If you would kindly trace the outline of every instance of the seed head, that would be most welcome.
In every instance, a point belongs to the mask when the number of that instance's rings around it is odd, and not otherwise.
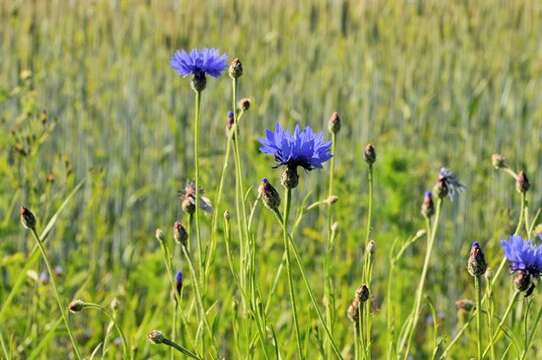
[[[263,202],[266,207],[272,210],[276,210],[279,208],[281,201],[279,193],[276,190],[266,178],[263,178],[258,190],[260,196]]]
[[[156,344],[162,344],[165,339],[163,333],[157,330],[152,330],[148,335],[148,339],[151,343]]]
[[[243,73],[243,67],[241,62],[238,58],[234,58],[231,63],[229,67],[229,74],[232,79],[236,79],[240,77]]]
[[[487,269],[487,264],[483,253],[479,243],[475,241],[472,244],[467,266],[468,272],[474,277],[478,277],[483,276]]]
[[[21,207],[20,210],[20,217],[22,225],[27,229],[35,230],[36,224],[36,219],[34,215],[29,209],[25,207]]]
[[[521,193],[525,193],[529,190],[530,186],[530,184],[526,174],[522,169],[517,175],[516,178],[516,190]]]
[[[328,129],[331,133],[336,134],[340,131],[341,125],[341,119],[338,113],[337,112],[333,112],[328,122]]]
[[[180,221],[176,221],[173,228],[174,240],[178,243],[185,247],[187,246],[188,234],[185,228]]]
[[[495,153],[497,154],[493,154],[491,160],[492,160],[492,164],[495,169],[498,169],[507,168],[506,159],[503,155],[499,154]]]
[[[424,217],[429,218],[433,216],[435,211],[434,206],[433,200],[431,192],[425,192],[423,202],[421,208],[421,213]]]
[[[372,165],[376,160],[376,154],[375,147],[371,144],[369,144],[365,147],[364,152],[364,159],[368,165]]]
[[[433,193],[437,194],[438,198],[441,199],[445,198],[448,194],[449,193],[449,189],[447,183],[444,178],[439,178],[433,188]]]
[[[70,303],[68,307],[70,312],[75,313],[79,312],[83,310],[85,306],[85,304],[82,300],[76,299]]]

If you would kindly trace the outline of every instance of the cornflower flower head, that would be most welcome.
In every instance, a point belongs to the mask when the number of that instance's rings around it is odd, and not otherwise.
[[[283,128],[277,123],[274,131],[267,129],[265,131],[267,137],[258,139],[261,145],[260,151],[264,153],[273,155],[277,163],[276,167],[285,166],[286,170],[283,175],[282,184],[288,188],[295,188],[298,182],[297,173],[297,167],[301,167],[308,171],[318,168],[322,168],[322,164],[332,157],[331,151],[331,142],[325,140],[322,132],[316,133],[308,126],[301,130],[300,126],[296,125],[294,132],[291,133]]]
[[[179,191],[178,195],[181,202],[181,206],[184,211],[189,214],[193,214],[195,212],[196,200],[195,201],[196,193],[196,188],[194,182],[188,182],[183,191]],[[204,191],[200,188],[198,192],[199,194],[199,205],[202,210],[208,213],[212,213],[213,209],[212,203],[208,198],[203,195]]]
[[[501,246],[510,265],[510,271],[515,274],[514,281],[518,290],[527,292],[525,296],[529,296],[532,292],[534,288],[534,284],[531,281],[533,277],[540,277],[542,274],[542,246],[537,246],[531,241],[527,241],[518,235],[513,235],[507,240],[501,241]]]
[[[445,167],[442,167],[439,172],[438,183],[442,187],[446,189],[446,193],[452,202],[455,196],[461,192],[465,191],[465,186],[461,183],[456,175],[451,171]]]
[[[202,91],[206,85],[206,75],[209,75],[217,79],[224,71],[227,67],[227,54],[221,54],[217,49],[211,48],[203,48],[201,49],[194,49],[189,52],[182,50],[177,50],[170,60],[171,67],[181,76],[186,77],[192,75],[193,77],[192,84],[194,91]]]

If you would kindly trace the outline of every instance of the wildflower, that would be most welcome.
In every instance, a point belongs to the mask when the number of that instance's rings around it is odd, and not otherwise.
[[[514,275],[514,282],[519,291],[527,291],[526,295],[527,297],[534,288],[534,285],[531,280],[542,275],[542,246],[535,246],[532,241],[525,241],[520,235],[513,235],[507,240],[501,241],[501,246],[503,249],[505,256],[510,264],[510,270]]]
[[[64,273],[64,269],[60,265],[56,265],[54,268],[54,272],[57,277],[62,277]]]
[[[472,244],[468,261],[468,266],[467,264],[468,271],[473,277],[477,277],[481,276],[486,272],[487,266],[484,255],[478,242],[474,241]]]
[[[202,49],[194,49],[189,53],[184,50],[177,50],[170,60],[171,67],[180,75],[184,77],[191,75],[193,76],[192,83],[193,89],[198,92],[206,88],[206,75],[218,78],[227,67],[227,55],[223,54],[221,55],[217,49],[209,48],[204,48]]]
[[[432,194],[431,192],[425,192],[423,201],[421,209],[421,212],[424,217],[431,218],[434,214],[435,208],[434,210],[434,205],[433,201]]]
[[[181,207],[186,213],[191,214],[195,213],[195,208],[196,200],[195,202],[196,192],[196,188],[194,182],[188,182],[185,187],[184,191],[179,191],[178,195],[181,202]],[[212,213],[213,209],[211,202],[207,197],[203,196],[203,190],[198,188],[199,201],[199,205],[201,209],[208,213]]]
[[[507,167],[506,160],[506,159],[503,155],[499,154],[493,154],[491,160],[492,158],[492,164],[495,169],[501,169]]]
[[[328,129],[331,133],[336,134],[338,133],[341,127],[341,119],[338,113],[337,112],[333,112],[328,122]]]
[[[271,184],[266,178],[263,178],[258,190],[259,194],[265,206],[272,210],[276,210],[279,208],[281,200],[279,195],[275,188]]]
[[[42,285],[46,285],[48,284],[50,279],[49,278],[49,274],[46,272],[41,272],[39,276],[39,280]]]
[[[442,167],[439,172],[438,182],[436,187],[438,191],[437,193],[441,199],[442,198],[447,195],[452,202],[455,196],[465,190],[465,186],[462,184],[454,173],[448,169],[444,167]]]
[[[226,128],[228,131],[231,130],[235,122],[234,117],[234,115],[232,111],[229,111],[227,114],[226,124]]]
[[[522,170],[517,174],[516,179],[516,190],[521,193],[526,193],[530,187],[530,184],[527,177],[526,173]]]
[[[305,127],[302,131],[298,125],[296,126],[293,134],[285,130],[278,123],[274,132],[266,128],[266,137],[258,139],[261,145],[260,151],[264,153],[273,155],[277,163],[277,167],[282,166],[286,167],[281,179],[284,186],[290,189],[296,187],[298,183],[297,167],[300,166],[309,171],[318,168],[322,168],[322,164],[331,158],[332,154],[330,153],[331,143],[325,141],[321,132],[316,133],[309,127]]]
[[[375,148],[372,144],[368,144],[365,148],[363,153],[364,159],[367,163],[368,165],[372,165],[376,160],[376,153]]]
[[[356,290],[356,294],[353,300],[348,309],[347,313],[349,318],[355,325],[359,331],[359,312],[361,304],[368,300],[369,296],[369,290],[366,285],[362,285]]]
[[[74,313],[79,312],[83,310],[85,306],[85,304],[82,300],[76,299],[70,303],[68,307],[70,312]]]
[[[232,79],[236,79],[240,77],[243,73],[243,67],[241,62],[238,58],[234,58],[231,63],[229,67],[229,74]]]
[[[177,271],[175,277],[175,282],[177,294],[180,295],[183,285],[183,275],[181,271]]]
[[[160,344],[164,342],[165,338],[162,332],[161,332],[157,330],[152,330],[148,335],[148,340],[154,344]]]
[[[34,230],[35,230],[36,224],[36,219],[34,215],[28,208],[22,207],[20,209],[20,217],[22,225],[27,229]]]
[[[173,228],[174,240],[178,243],[185,247],[187,246],[188,234],[184,226],[178,221],[176,221]]]

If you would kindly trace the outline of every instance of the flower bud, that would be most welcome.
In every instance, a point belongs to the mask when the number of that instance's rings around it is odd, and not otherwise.
[[[281,184],[287,189],[291,189],[296,188],[299,182],[299,178],[296,167],[292,167],[288,166],[284,170],[281,176]]]
[[[177,294],[178,295],[180,295],[183,285],[183,275],[181,271],[177,271],[176,275],[175,276],[175,283]]]
[[[39,280],[42,285],[46,285],[49,284],[50,278],[49,279],[49,274],[46,272],[41,272],[39,276]]]
[[[236,79],[240,77],[243,73],[243,67],[241,62],[238,58],[234,58],[231,63],[229,67],[229,75],[232,79]]]
[[[157,228],[155,232],[155,236],[157,240],[161,243],[163,243],[165,240],[165,235],[163,231],[161,229]]]
[[[148,335],[148,339],[151,343],[156,344],[162,344],[165,338],[161,331],[156,330],[152,330]]]
[[[492,160],[492,164],[495,169],[498,169],[507,168],[506,159],[503,155],[499,154],[493,154],[491,160]]]
[[[36,224],[36,219],[34,215],[28,208],[22,207],[20,209],[20,217],[22,225],[27,229],[35,230]]]
[[[260,196],[263,202],[266,207],[272,210],[276,210],[279,208],[281,200],[279,194],[266,178],[264,178],[261,183],[258,190]]]
[[[70,303],[68,307],[70,312],[75,313],[79,312],[83,310],[85,306],[85,304],[82,300],[76,299]]]
[[[116,297],[114,297],[111,302],[110,305],[110,307],[113,312],[117,311],[120,306],[120,302],[118,298]]]
[[[175,223],[173,228],[174,240],[178,243],[185,247],[187,246],[188,234],[184,226],[178,221]]]
[[[376,153],[375,148],[372,144],[368,144],[365,148],[364,153],[364,160],[365,160],[367,164],[372,165],[376,160]]]
[[[224,219],[227,221],[229,221],[231,217],[231,215],[229,211],[227,210],[225,210],[224,213]]]
[[[433,200],[431,192],[425,192],[423,202],[421,208],[421,213],[424,217],[429,218],[433,216],[435,211],[434,206]]]
[[[529,190],[530,186],[526,173],[522,170],[523,171],[520,171],[516,177],[516,190],[521,193],[525,193]]]
[[[331,227],[331,231],[334,233],[338,233],[337,232],[339,229],[339,224],[338,222],[334,222]]]
[[[355,299],[354,299],[352,303],[349,305],[347,315],[348,313],[348,318],[356,325],[356,329],[359,325],[359,312],[360,304],[359,300]]]
[[[200,92],[204,90],[206,86],[206,76],[204,72],[202,71],[199,71],[195,72],[192,79],[191,84],[192,89],[196,92]]]
[[[472,311],[475,307],[475,305],[473,301],[466,299],[463,299],[456,301],[456,303],[455,303],[458,310],[464,310],[462,311],[468,312]]]
[[[486,272],[487,266],[484,255],[480,246],[478,242],[474,241],[472,244],[467,266],[468,272],[474,277],[478,277],[482,276]]]
[[[246,111],[250,108],[251,102],[252,101],[248,98],[244,98],[239,101],[239,107],[242,111]]]
[[[234,117],[234,113],[231,111],[230,111],[227,113],[226,128],[228,131],[231,130],[235,122]]]
[[[438,198],[441,199],[445,198],[448,194],[449,190],[446,180],[443,178],[439,178],[433,189],[433,193],[437,194]]]
[[[367,245],[367,249],[366,249],[369,255],[373,256],[376,250],[376,244],[374,240],[370,240]]]
[[[324,201],[329,205],[335,204],[338,200],[338,197],[335,195],[331,195]]]
[[[333,112],[328,122],[328,129],[331,133],[336,134],[338,133],[341,127],[341,119],[338,113],[337,112]]]
[[[369,289],[366,284],[361,285],[356,291],[356,297],[361,303],[366,302],[369,298],[370,292],[369,294]]]

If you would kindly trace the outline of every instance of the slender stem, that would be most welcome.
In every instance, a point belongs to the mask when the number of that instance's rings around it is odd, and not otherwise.
[[[443,199],[437,199],[435,218],[432,230],[430,234],[428,234],[428,241],[424,263],[420,280],[417,291],[415,302],[415,306],[412,321],[402,342],[405,346],[404,359],[406,360],[408,357],[413,335],[415,331],[419,316],[427,272],[429,267],[433,247],[436,236],[436,232],[438,227],[442,204]]]
[[[132,358],[132,354],[130,354],[129,349],[128,343],[125,335],[122,329],[118,324],[114,316],[102,306],[98,304],[92,303],[85,303],[83,308],[92,308],[100,311],[105,315],[108,317],[115,327],[121,338],[123,346],[124,355],[131,359]]]
[[[535,334],[538,329],[538,325],[542,317],[542,307],[540,307],[534,322],[531,333],[526,337],[528,337],[525,350],[523,352],[521,356],[521,360],[525,359],[530,346]]]
[[[45,249],[40,238],[35,229],[31,229],[32,234],[35,239],[41,253],[49,275],[50,281],[60,312],[73,348],[77,359],[82,359],[75,339],[71,331],[65,310],[64,304],[61,299],[56,285],[55,274],[53,271]]]
[[[214,336],[211,328],[207,319],[207,315],[204,307],[200,289],[198,284],[196,272],[194,268],[193,263],[187,250],[185,246],[181,246],[182,251],[189,266],[192,276],[196,298],[197,303],[200,309],[201,318],[204,324],[206,330],[211,341],[211,345],[214,352],[217,352],[215,345]]]
[[[176,333],[178,312],[178,304],[179,300],[176,291],[176,286],[172,279],[173,269],[172,262],[172,258],[169,249],[164,241],[159,241],[162,249],[163,258],[167,273],[167,275],[174,298],[174,315],[172,321],[171,340],[175,341],[176,337]],[[171,349],[170,356],[171,359],[174,359],[174,354],[173,349]]]
[[[162,342],[164,344],[173,348],[187,356],[191,358],[199,360],[202,359],[201,357],[184,347],[170,340],[171,339],[164,338]]]
[[[521,230],[523,224],[525,220],[526,202],[526,195],[523,191],[521,194],[521,204],[520,217],[518,223],[518,224],[514,233],[516,235],[518,235]]]
[[[284,216],[282,224],[283,226],[283,236],[284,248],[286,256],[286,267],[288,280],[290,299],[292,307],[294,326],[296,335],[297,345],[298,354],[300,359],[304,359],[302,348],[302,344],[298,321],[298,318],[296,302],[295,293],[292,274],[291,265],[290,253],[288,241],[288,221],[290,209],[291,195],[291,189],[285,189],[284,212]]]
[[[199,172],[199,135],[200,119],[201,97],[201,91],[196,91],[195,102],[194,134],[194,157],[195,179],[195,224],[198,261],[200,280],[203,285],[205,282],[203,268],[202,245],[201,247],[200,228],[199,224],[200,214],[200,195]]]
[[[373,196],[373,165],[369,163],[368,168],[368,206],[366,230],[365,243],[364,272],[363,276],[368,287],[371,288],[371,279],[372,275],[371,266],[371,255],[367,250],[370,239],[372,227]],[[370,311],[371,309],[371,299],[369,298],[363,305],[366,309],[366,327],[365,331],[366,337],[366,348],[365,350],[368,358],[370,358],[372,350],[371,325],[372,320]]]
[[[503,326],[509,315],[512,309],[512,308],[516,301],[520,293],[520,291],[516,290],[506,310],[502,318],[497,327],[497,329],[495,333],[491,336],[490,343],[486,348],[482,354],[482,358],[485,357],[491,346],[493,345],[497,338],[499,336]]]
[[[482,358],[482,323],[481,318],[482,313],[481,292],[481,288],[480,283],[481,279],[480,276],[474,276],[476,303],[477,312],[476,310],[477,333],[477,349],[478,359],[481,360]]]

